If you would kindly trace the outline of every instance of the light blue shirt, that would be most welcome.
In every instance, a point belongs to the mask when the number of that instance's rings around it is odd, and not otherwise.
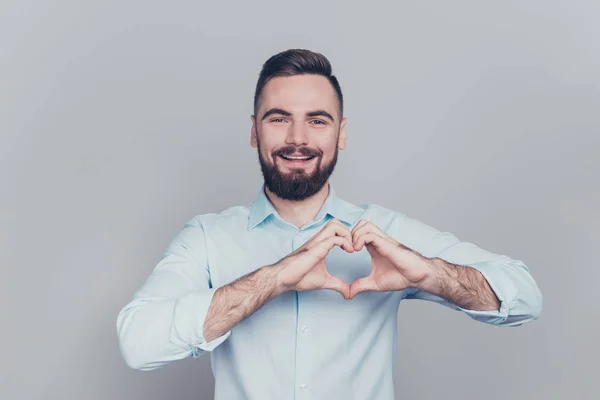
[[[481,322],[501,326],[516,326],[539,317],[542,306],[542,296],[528,269],[521,261],[487,251],[467,242],[461,242],[451,233],[439,231],[402,213],[371,204],[356,206],[340,198],[330,185],[329,195],[316,217],[300,229],[281,219],[261,188],[255,201],[249,206],[236,206],[220,212],[199,215],[190,220],[170,243],[161,260],[143,285],[118,315],[117,322],[120,349],[127,365],[138,370],[152,370],[187,357],[198,357],[208,351],[215,380],[215,400],[328,399],[390,400],[394,398],[393,380],[397,357],[397,319],[399,303],[404,299],[426,299],[456,309]],[[438,257],[456,264],[467,265],[481,271],[501,302],[500,310],[476,311],[463,309],[427,293],[414,289],[386,292],[362,292],[349,301],[333,290],[289,291],[271,300],[225,334],[207,343],[203,337],[203,322],[216,289],[263,266],[272,264],[304,244],[335,216],[350,229],[362,218],[372,222],[401,243],[427,257]],[[335,246],[325,260],[329,272],[349,283],[371,272],[370,256],[365,248],[352,254]]]

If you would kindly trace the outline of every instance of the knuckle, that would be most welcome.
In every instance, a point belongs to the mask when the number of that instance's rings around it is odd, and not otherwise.
[[[334,230],[332,226],[331,225],[327,225],[321,230],[321,234],[327,235],[327,236],[331,235],[332,232],[334,232]]]

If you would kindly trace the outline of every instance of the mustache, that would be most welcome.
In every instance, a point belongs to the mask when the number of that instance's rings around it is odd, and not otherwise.
[[[323,154],[320,151],[306,147],[298,148],[294,146],[286,146],[274,152],[272,156],[288,156],[295,153],[299,153],[303,156],[312,157],[319,157]]]

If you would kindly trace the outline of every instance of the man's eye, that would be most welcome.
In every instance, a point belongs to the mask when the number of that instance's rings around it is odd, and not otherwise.
[[[324,125],[325,123],[324,121],[320,120],[313,120],[310,122],[318,125]]]
[[[272,122],[284,122],[284,119],[282,118],[275,118],[270,121]]]

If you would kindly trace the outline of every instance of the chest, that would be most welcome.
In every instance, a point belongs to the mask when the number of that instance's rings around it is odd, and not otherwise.
[[[212,235],[207,240],[207,255],[212,285],[218,287],[225,285],[264,266],[271,265],[276,263],[306,243],[312,236],[309,232],[300,232],[284,234],[280,233],[270,233],[234,235],[223,232],[218,235]],[[344,280],[349,283],[361,277],[368,276],[371,271],[371,258],[369,253],[364,249],[359,252],[349,253],[338,247],[333,247],[324,260],[329,273]]]

